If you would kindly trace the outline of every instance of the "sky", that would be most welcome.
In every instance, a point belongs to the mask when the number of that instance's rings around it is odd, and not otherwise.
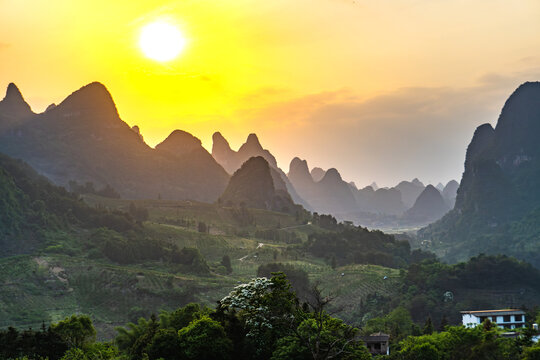
[[[287,172],[290,160],[296,156],[307,160],[310,167],[337,168],[345,179],[363,187],[375,180],[380,186],[390,186],[417,177],[426,183],[446,182],[461,177],[466,148],[476,127],[485,122],[495,123],[506,98],[523,82],[540,80],[540,2],[533,0],[191,0],[173,1],[99,0],[87,1],[59,0],[0,0],[0,88],[15,82],[34,111],[41,112],[51,103],[59,103],[72,92],[93,81],[102,82],[112,94],[122,119],[130,125],[138,125],[147,143],[154,147],[175,129],[185,130],[200,138],[209,151],[213,132],[220,131],[236,150],[251,132],[257,133],[262,144],[276,156],[279,165]],[[179,57],[167,62],[159,62],[145,56],[138,43],[142,27],[156,21],[171,23],[184,34],[186,45]]]

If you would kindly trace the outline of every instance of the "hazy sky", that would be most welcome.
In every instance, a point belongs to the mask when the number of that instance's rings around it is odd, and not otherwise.
[[[504,101],[522,81],[540,79],[540,0],[221,0],[146,1],[0,0],[0,88],[15,81],[34,111],[43,111],[48,104],[59,102],[73,91],[92,81],[103,82],[112,93],[122,118],[130,125],[138,125],[150,146],[159,143],[174,129],[183,129],[199,137],[210,151],[212,133],[219,130],[236,149],[251,132],[256,132],[264,146],[272,151],[285,171],[294,155],[307,159],[309,166],[336,167],[346,179],[363,186],[375,180],[382,185],[393,185],[400,180],[418,177],[425,182],[444,182],[461,176],[466,147],[476,126],[486,122],[495,123]],[[137,44],[142,26],[157,20],[167,21],[179,27],[187,39],[185,51],[172,62],[160,63],[145,57]]]

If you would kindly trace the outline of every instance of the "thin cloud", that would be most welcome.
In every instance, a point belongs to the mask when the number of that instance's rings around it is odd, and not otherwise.
[[[250,121],[270,150],[274,151],[281,165],[288,169],[288,162],[295,155],[305,157],[311,165],[338,168],[346,180],[353,180],[362,185],[375,180],[382,184],[393,185],[402,180],[418,177],[428,182],[445,182],[451,179],[460,179],[466,148],[476,127],[485,122],[495,124],[505,100],[523,81],[540,79],[540,70],[534,68],[506,75],[496,74],[486,74],[478,78],[475,86],[461,88],[441,87],[408,87],[363,100],[348,90],[318,93],[270,104],[262,108],[251,108],[240,111],[238,117]]]

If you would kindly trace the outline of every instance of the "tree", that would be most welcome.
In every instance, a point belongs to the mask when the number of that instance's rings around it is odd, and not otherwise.
[[[85,345],[94,341],[96,336],[96,331],[92,324],[92,320],[88,316],[84,315],[76,316],[78,315],[73,315],[64,320],[52,325],[52,329],[60,335],[62,339],[68,343],[70,347],[82,348]]]
[[[226,297],[219,301],[218,311],[237,311],[247,332],[246,338],[255,348],[257,358],[268,358],[273,350],[278,339],[291,333],[291,324],[294,320],[295,305],[297,301],[295,295],[291,290],[290,284],[283,273],[277,273],[270,279],[264,277],[255,279],[248,283],[237,286]]]
[[[363,343],[357,338],[358,330],[346,324],[344,324],[342,320],[330,317],[326,312],[325,308],[331,300],[329,296],[323,297],[316,284],[312,289],[311,297],[308,301],[311,312],[298,312],[296,313],[300,321],[297,327],[293,329],[293,335],[287,336],[278,341],[276,350],[273,352],[272,360],[298,359],[311,359],[315,360],[336,359],[372,359]]]
[[[440,358],[439,352],[436,347],[429,343],[425,343],[421,344],[416,344],[407,354],[404,358],[406,360],[439,360]]]
[[[211,319],[207,316],[203,317],[190,323],[188,326],[178,331],[179,342],[182,353],[187,360],[224,360],[229,359],[232,348],[232,344],[231,340],[227,338],[226,334],[223,328],[218,322]]]
[[[540,360],[540,345],[537,344],[536,346],[525,349],[523,355],[523,360]]]
[[[60,360],[113,360],[118,359],[118,349],[110,343],[95,343],[87,345],[82,349],[78,348],[73,348],[68,350]]]
[[[440,324],[438,330],[439,331],[445,331],[446,326],[448,326],[448,320],[446,316],[447,315],[443,315],[443,318],[442,316]]]
[[[232,273],[233,269],[232,268],[230,257],[227,255],[222,256],[221,265],[223,265],[227,271],[228,274]]]
[[[207,225],[203,222],[199,221],[198,224],[198,232],[201,233],[207,233]]]
[[[432,322],[431,317],[428,317],[426,320],[423,330],[423,334],[427,335],[432,334],[434,330]]]
[[[169,328],[167,329],[159,329],[156,333],[152,339],[150,343],[146,348],[146,352],[150,359],[154,359],[175,360],[178,358],[178,355],[181,351],[180,339],[176,330]]]
[[[169,313],[167,312],[161,312],[160,317],[161,328],[171,328],[177,331],[189,325],[193,321],[200,318],[205,315],[207,315],[211,312],[209,308],[203,307],[196,303],[190,303],[185,306],[174,311]]]

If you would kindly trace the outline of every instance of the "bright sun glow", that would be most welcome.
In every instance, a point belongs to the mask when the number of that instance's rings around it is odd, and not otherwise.
[[[162,62],[169,61],[177,57],[183,50],[186,44],[186,39],[177,27],[167,22],[158,21],[149,24],[143,27],[141,33],[139,41],[139,45],[145,55],[149,58]]]

